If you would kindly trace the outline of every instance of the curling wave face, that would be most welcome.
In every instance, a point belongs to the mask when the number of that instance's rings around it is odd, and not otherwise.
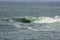
[[[18,17],[12,18],[14,17],[8,18],[6,18],[0,19],[6,21],[15,22],[28,23],[51,23],[60,22],[60,17],[58,16],[54,16],[56,17],[51,18],[53,17]]]

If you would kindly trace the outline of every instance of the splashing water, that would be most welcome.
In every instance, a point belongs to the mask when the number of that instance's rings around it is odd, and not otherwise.
[[[56,17],[51,18],[53,17],[18,17],[12,18],[14,17],[10,18],[5,18],[6,21],[7,19],[11,22],[16,22],[29,23],[34,23],[32,22],[39,23],[49,23],[60,22],[60,17],[58,16],[54,16]],[[3,20],[4,20],[4,19],[3,18]]]
[[[30,30],[40,31],[37,26],[39,26],[39,29],[40,28],[41,28],[41,30],[46,30],[46,31],[49,30],[57,30],[57,27],[54,27],[54,25],[60,27],[56,24],[58,23],[59,25],[60,21],[60,17],[58,16],[54,16],[56,17],[14,17],[16,18],[12,17],[10,18],[6,18],[0,19],[0,20],[7,21],[5,22],[9,21],[7,24],[5,23],[7,25],[9,22],[9,25],[12,25],[18,28],[23,27],[21,26],[25,27],[26,27]],[[32,26],[33,24],[32,28],[31,26],[29,28],[28,23],[30,25],[31,24]],[[36,27],[37,28],[33,28],[33,27],[34,26],[36,26]],[[42,24],[43,27],[41,27],[40,26]],[[35,22],[36,25],[33,25],[34,24]],[[4,23],[3,21],[2,25]],[[31,22],[26,22],[29,21]],[[23,20],[22,21],[22,19],[23,19]],[[22,24],[23,25],[21,25],[21,24]],[[44,28],[44,26],[45,26],[45,27]]]
[[[60,22],[60,18],[57,18],[60,16],[56,16],[54,18],[48,17],[44,17],[42,20],[36,21],[33,22],[42,23],[49,23]]]

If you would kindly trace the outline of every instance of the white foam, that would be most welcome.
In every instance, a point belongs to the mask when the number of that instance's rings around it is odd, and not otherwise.
[[[18,28],[21,27],[20,24],[21,23],[14,23],[13,25]]]
[[[28,29],[32,29],[32,27],[28,27]]]
[[[15,22],[11,19],[9,19],[10,22]]]
[[[60,22],[60,16],[54,16],[56,17],[51,18],[53,17],[33,17],[29,18],[31,17],[26,17],[28,20],[28,18],[36,21],[31,22],[34,23],[32,22],[37,23],[49,23]],[[14,20],[11,20],[14,18],[10,19],[12,18],[6,18],[9,19],[10,22],[14,22]],[[21,18],[21,17],[14,17],[17,18]],[[25,17],[22,17],[22,19],[23,18]],[[5,18],[4,17],[4,19],[5,19]]]
[[[40,31],[39,30],[31,27],[28,27],[28,29],[36,31]]]
[[[50,26],[46,26],[48,28],[52,28]]]
[[[44,17],[42,20],[36,21],[33,22],[42,23],[49,23],[60,22],[60,17],[59,16],[55,16],[54,18],[48,17]]]
[[[58,18],[60,18],[59,16],[55,16],[56,20]]]

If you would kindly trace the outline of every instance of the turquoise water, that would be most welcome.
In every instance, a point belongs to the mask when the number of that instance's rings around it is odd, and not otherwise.
[[[58,2],[59,3],[55,2],[10,2],[6,1],[8,2],[0,2],[0,40],[60,40],[60,3]]]

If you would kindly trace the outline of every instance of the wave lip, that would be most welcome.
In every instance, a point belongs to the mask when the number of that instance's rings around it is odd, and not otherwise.
[[[46,17],[22,17],[18,18],[9,18],[11,19],[18,22],[27,23],[31,23],[39,21],[39,22],[45,18]]]
[[[39,18],[35,17],[22,17],[18,18],[9,18],[11,19],[18,22],[26,23],[30,23],[34,21],[38,21]]]

